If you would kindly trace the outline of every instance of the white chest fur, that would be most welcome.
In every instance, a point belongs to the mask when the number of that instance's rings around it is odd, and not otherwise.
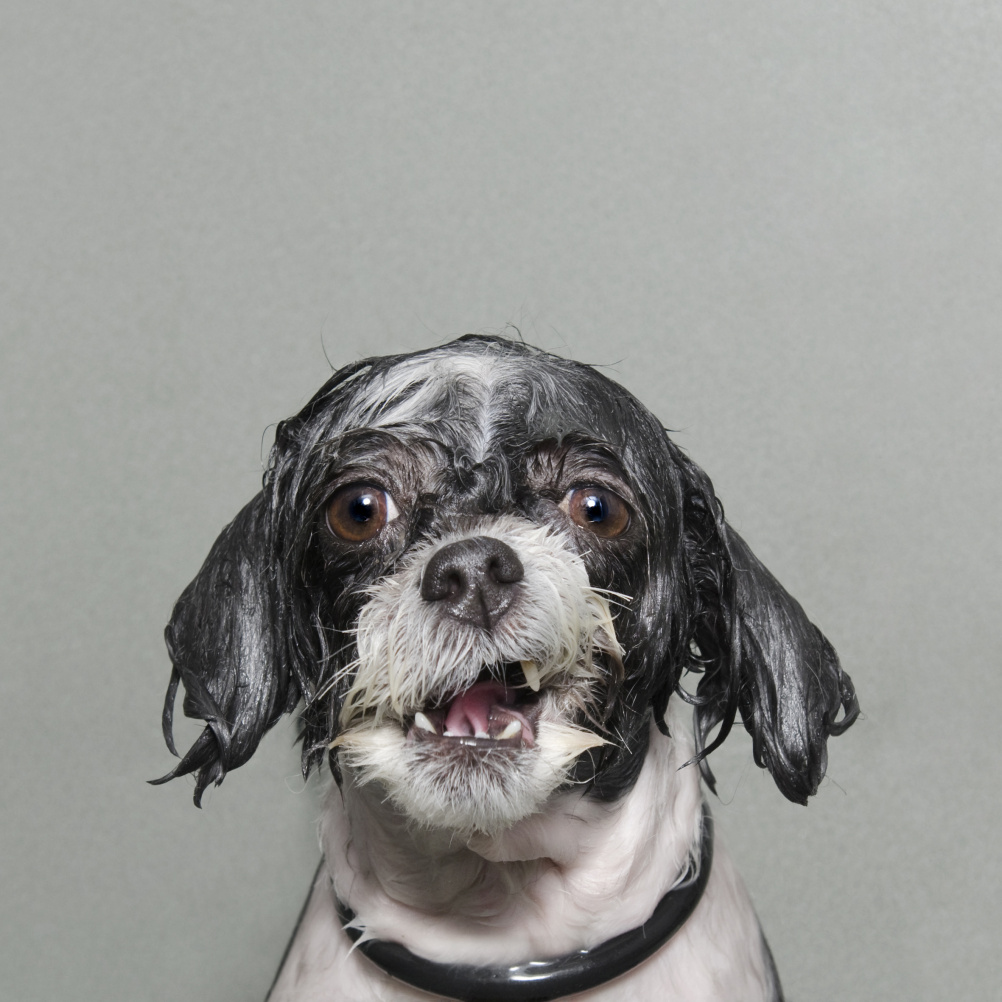
[[[389,978],[352,947],[335,914],[331,887],[357,914],[367,937],[394,941],[431,960],[478,964],[544,959],[593,946],[645,922],[664,893],[680,878],[699,835],[701,792],[698,769],[680,766],[692,756],[692,742],[679,714],[670,710],[672,740],[653,729],[650,750],[635,788],[617,804],[599,804],[576,792],[560,794],[543,812],[515,825],[499,838],[458,842],[449,833],[413,828],[385,802],[374,784],[331,789],[320,833],[326,861],[273,992],[271,1002],[427,1000],[432,997]],[[717,844],[707,890],[689,920],[655,956],[616,981],[574,998],[584,1000],[752,1000],[773,998],[774,987],[757,918],[727,853]]]

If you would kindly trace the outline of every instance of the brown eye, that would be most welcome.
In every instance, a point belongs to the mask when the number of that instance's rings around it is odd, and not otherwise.
[[[630,509],[620,497],[611,491],[600,487],[585,487],[571,490],[566,497],[563,506],[573,521],[578,525],[588,529],[603,538],[614,538],[623,534],[630,525],[631,516]]]
[[[392,498],[383,489],[367,485],[348,485],[336,491],[327,508],[327,523],[331,531],[340,538],[349,542],[360,543],[374,538],[398,513]]]

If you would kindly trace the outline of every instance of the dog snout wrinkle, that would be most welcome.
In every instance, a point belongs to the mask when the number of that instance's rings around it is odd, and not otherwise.
[[[440,603],[443,611],[455,618],[488,629],[509,609],[515,597],[517,584],[524,577],[524,568],[515,551],[504,542],[494,537],[479,536],[450,543],[435,553],[426,566],[420,585],[422,598],[427,602]]]

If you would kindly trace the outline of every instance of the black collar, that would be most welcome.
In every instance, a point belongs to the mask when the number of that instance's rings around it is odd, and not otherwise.
[[[691,863],[683,880],[662,897],[651,916],[644,924],[589,949],[546,960],[531,960],[509,966],[478,966],[434,962],[416,955],[400,944],[381,940],[359,941],[357,947],[365,956],[392,977],[431,994],[466,1002],[546,1002],[596,987],[627,972],[654,954],[684,924],[695,908],[709,879],[713,850],[712,818],[704,802],[702,813],[700,861],[697,871]],[[350,938],[357,943],[362,932],[348,924],[355,919],[355,913],[335,896],[337,914]]]

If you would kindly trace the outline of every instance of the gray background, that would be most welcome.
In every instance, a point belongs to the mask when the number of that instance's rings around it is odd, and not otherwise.
[[[314,868],[318,784],[301,781],[291,721],[268,735],[256,757],[194,810],[187,780],[156,789],[143,783],[172,765],[157,730],[168,665],[159,632],[220,528],[257,489],[270,424],[300,408],[334,366],[367,354],[426,347],[467,331],[517,325],[530,342],[610,369],[655,411],[714,480],[732,521],[832,638],[860,692],[866,716],[833,746],[828,780],[807,809],[787,805],[737,734],[717,756],[723,829],[751,888],[792,1000],[997,998],[1000,749],[998,437],[1002,238],[1002,7],[977,0],[814,3],[799,0],[645,3],[54,2],[6,0],[0,13],[0,283],[2,310],[2,774],[0,996],[11,999],[255,999],[263,995]]]

